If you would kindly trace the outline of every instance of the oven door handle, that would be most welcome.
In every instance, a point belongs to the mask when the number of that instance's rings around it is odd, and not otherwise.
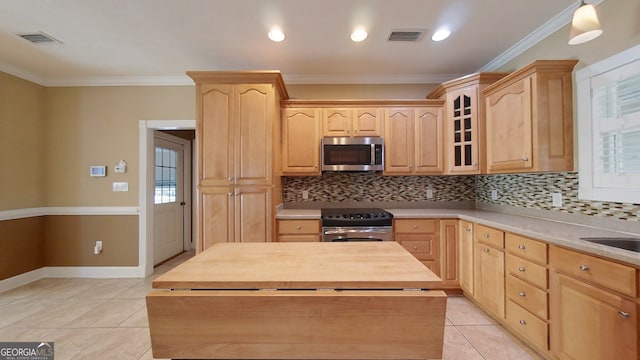
[[[390,230],[380,229],[363,229],[359,230],[327,230],[323,232],[326,235],[336,235],[352,233],[391,233],[391,231]]]

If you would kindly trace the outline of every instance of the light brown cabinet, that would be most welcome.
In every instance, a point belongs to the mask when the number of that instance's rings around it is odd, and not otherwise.
[[[504,249],[504,232],[481,225],[476,224],[474,231],[474,297],[476,301],[488,311],[500,319],[504,319],[505,315],[505,268],[504,262],[505,256]]]
[[[278,242],[319,242],[321,239],[321,225],[320,220],[306,219],[302,219],[300,220],[277,220],[278,234]]]
[[[385,142],[385,167],[384,174],[389,175],[442,174],[444,170],[443,112],[441,105],[431,107],[407,108],[390,108],[386,109],[384,132]]]
[[[507,325],[537,349],[544,352],[548,351],[548,338],[549,332],[548,321],[549,317],[548,313],[547,252],[547,244],[531,239],[506,232],[505,238],[506,258],[506,319]]]
[[[261,72],[187,72],[196,84],[196,131],[198,175],[198,198],[197,239],[196,250],[200,252],[216,242],[233,241],[237,242],[272,241],[275,221],[273,215],[275,207],[281,200],[281,184],[276,179],[280,171],[279,163],[280,153],[274,150],[274,146],[280,143],[280,100],[288,96],[279,72]]]
[[[382,135],[382,125],[383,109],[379,108],[322,108],[322,120],[323,136],[330,137],[377,137]]]
[[[433,271],[436,275],[441,276],[440,266],[441,262],[440,257],[440,235],[439,220],[435,219],[393,219],[394,236],[394,240],[399,243],[426,266]]]
[[[638,269],[578,252],[550,246],[550,264],[551,268],[550,285],[551,352],[560,359],[637,359],[639,355],[638,321]]]
[[[473,249],[474,249],[473,242],[473,223],[465,220],[460,220],[459,237],[459,272],[460,286],[464,293],[472,297],[474,296],[474,281],[473,277],[474,272]]]
[[[460,274],[458,265],[459,251],[460,251],[458,239],[459,235],[459,220],[455,219],[440,219],[440,238],[441,260],[441,271],[440,276],[443,282],[443,288],[459,288]]]
[[[320,141],[321,137],[320,128],[320,109],[310,108],[284,108],[282,116],[282,152],[283,166],[282,175],[299,175],[310,176],[321,175],[320,158]]]
[[[577,60],[538,60],[486,87],[482,92],[486,99],[486,143],[487,173],[527,172],[534,171],[573,171],[573,153],[572,70]]]
[[[477,73],[443,83],[426,97],[430,99],[445,99],[445,114],[444,133],[446,174],[475,174],[484,173],[486,168],[485,151],[485,99],[481,92],[486,86],[504,77],[508,73]]]

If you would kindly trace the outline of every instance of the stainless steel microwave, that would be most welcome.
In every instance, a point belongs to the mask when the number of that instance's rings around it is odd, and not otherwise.
[[[324,137],[321,142],[322,166],[322,171],[382,171],[384,168],[384,142],[382,137]]]

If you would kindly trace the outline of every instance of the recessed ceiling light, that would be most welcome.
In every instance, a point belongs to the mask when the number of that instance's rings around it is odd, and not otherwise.
[[[284,40],[285,38],[285,34],[278,28],[273,28],[268,34],[269,39],[270,39],[275,42],[280,42]]]
[[[352,41],[356,42],[360,42],[366,39],[368,35],[366,31],[364,29],[360,28],[355,30],[354,30],[351,36]]]
[[[450,33],[451,32],[447,29],[440,29],[433,34],[432,39],[432,40],[437,42],[440,41],[441,41],[449,37]]]

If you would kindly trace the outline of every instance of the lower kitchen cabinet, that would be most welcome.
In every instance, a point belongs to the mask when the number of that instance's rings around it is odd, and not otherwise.
[[[199,218],[208,220],[200,222],[198,230],[200,232],[201,246],[199,252],[218,242],[271,242],[272,233],[271,212],[271,187],[249,186],[229,187],[221,186],[219,187],[200,187],[200,204],[199,208],[200,214]]]
[[[441,265],[441,272],[440,276],[443,281],[443,288],[459,288],[459,270],[458,266],[459,246],[458,242],[459,230],[459,220],[455,219],[440,219]]]
[[[437,275],[441,276],[440,267],[440,253],[439,220],[435,219],[393,219],[394,239]]]
[[[459,233],[459,255],[458,260],[459,266],[459,284],[464,293],[470,296],[474,296],[474,281],[473,276],[474,266],[473,257],[474,259],[473,246],[473,223],[465,220],[460,220]]]
[[[303,220],[277,220],[278,236],[278,242],[319,242],[321,239],[321,225],[320,220],[305,219]]]
[[[503,249],[504,245],[504,232],[495,229],[480,225],[476,225],[474,233],[474,297],[476,301],[488,311],[500,319],[504,319],[505,315],[505,254]]]
[[[606,276],[616,272],[620,274],[632,273],[635,284],[631,290],[637,296],[637,269],[580,253],[551,246],[550,253],[550,263],[552,270],[550,277],[550,337],[551,353],[559,359],[584,360],[627,359],[638,359],[639,351],[638,325],[639,321],[638,310],[639,306],[637,297],[635,299],[620,294],[613,288],[626,289],[625,280]],[[606,282],[597,281],[608,278]],[[571,275],[575,270],[578,275]]]

